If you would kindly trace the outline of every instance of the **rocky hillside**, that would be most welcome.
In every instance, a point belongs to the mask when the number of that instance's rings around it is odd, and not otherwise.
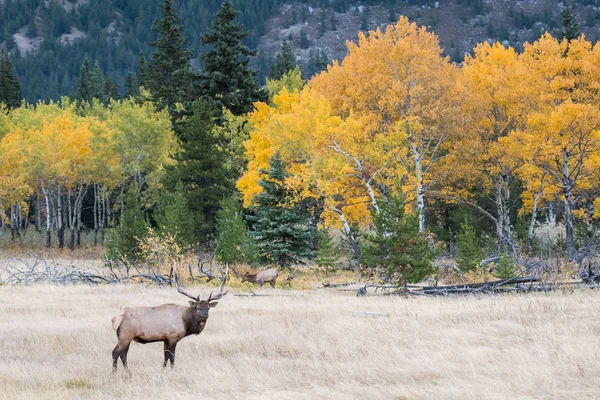
[[[459,62],[477,43],[485,40],[498,41],[520,48],[524,42],[535,40],[545,31],[557,33],[560,27],[560,12],[565,4],[550,0],[453,0],[423,1],[369,0],[358,2],[346,0],[255,0],[247,1],[233,1],[241,11],[240,20],[251,32],[247,44],[259,48],[259,55],[253,62],[261,80],[268,74],[269,64],[285,39],[293,44],[298,61],[308,77],[324,68],[330,60],[344,58],[347,40],[356,40],[358,32],[386,26],[402,15],[436,32],[445,51],[455,61]],[[135,72],[141,50],[148,56],[151,49],[147,46],[153,39],[151,25],[158,12],[159,0],[0,0],[0,45],[10,51],[23,85],[23,91],[29,101],[73,94],[80,67],[86,57],[99,63],[112,79],[122,84],[126,72]],[[185,32],[196,55],[202,51],[199,38],[220,6],[221,0],[196,1],[178,0],[178,5]],[[593,42],[600,38],[600,0],[583,0],[572,4],[581,29]]]

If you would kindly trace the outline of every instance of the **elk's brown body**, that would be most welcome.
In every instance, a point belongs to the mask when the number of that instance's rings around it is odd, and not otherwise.
[[[243,282],[248,282],[246,281],[258,284],[261,288],[266,282],[269,282],[272,288],[275,288],[276,281],[279,274],[275,269],[269,269],[260,271],[255,274],[249,274],[247,271],[241,280]]]
[[[143,344],[162,341],[164,345],[164,360],[163,367],[166,367],[168,361],[174,366],[176,345],[180,340],[189,335],[201,333],[207,322],[209,309],[216,306],[219,299],[224,295],[223,290],[225,280],[224,278],[219,293],[215,297],[209,296],[208,300],[200,300],[199,296],[195,297],[188,294],[177,284],[177,288],[179,292],[194,300],[189,302],[190,306],[182,306],[174,304],[166,304],[154,307],[140,307],[124,308],[121,313],[112,319],[112,325],[117,334],[118,342],[112,353],[113,361],[113,371],[116,371],[118,359],[121,358],[124,367],[127,368],[127,355],[131,341],[135,341]]]

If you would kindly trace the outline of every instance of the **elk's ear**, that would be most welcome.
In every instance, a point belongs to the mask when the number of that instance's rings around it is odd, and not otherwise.
[[[209,302],[209,307],[212,308],[216,307],[218,303],[219,302],[211,302],[210,304]]]
[[[189,301],[190,306],[195,307],[197,307],[197,302],[193,301]]]

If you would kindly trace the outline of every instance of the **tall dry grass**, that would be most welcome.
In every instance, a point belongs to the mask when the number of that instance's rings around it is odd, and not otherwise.
[[[445,298],[410,298],[379,296],[356,297],[350,293],[322,290],[309,291],[265,290],[272,297],[237,297],[230,293],[213,309],[205,331],[200,335],[186,338],[178,345],[175,369],[162,369],[162,344],[133,344],[129,353],[130,376],[121,370],[114,377],[111,371],[111,352],[117,340],[109,319],[123,306],[155,305],[167,302],[186,304],[186,299],[169,288],[160,289],[129,285],[105,287],[71,286],[0,287],[0,398],[41,399],[108,399],[113,398],[156,399],[454,399],[597,398],[600,372],[600,294],[594,291],[485,297]],[[384,313],[389,316],[369,319],[356,311]],[[208,289],[196,289],[208,296]]]

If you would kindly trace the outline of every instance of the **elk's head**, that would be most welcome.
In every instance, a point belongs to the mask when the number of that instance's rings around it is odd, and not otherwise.
[[[248,282],[249,280],[250,275],[249,272],[246,272],[241,278],[241,282],[244,283],[244,282]]]
[[[199,320],[204,322],[208,319],[209,315],[209,309],[217,306],[219,299],[228,293],[223,291],[226,280],[228,268],[222,279],[222,283],[219,290],[219,293],[213,297],[212,292],[210,294],[207,300],[200,300],[199,296],[193,296],[187,293],[179,284],[177,279],[177,275],[175,275],[175,280],[178,292],[192,299],[189,303],[191,308],[194,312]]]

